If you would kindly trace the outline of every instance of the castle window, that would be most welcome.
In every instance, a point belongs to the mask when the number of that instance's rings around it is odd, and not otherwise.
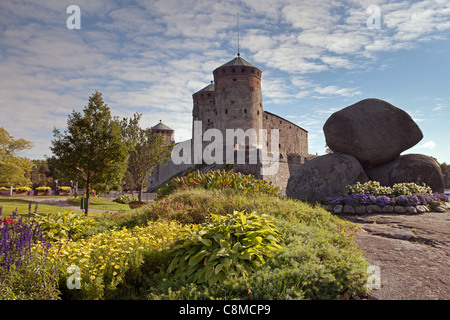
[[[210,123],[210,119],[207,119],[207,122]]]
[[[225,109],[225,114],[228,114],[228,109]]]
[[[282,121],[280,119],[280,124],[282,124]]]
[[[222,73],[226,73],[225,69],[222,69]]]
[[[258,116],[260,113],[258,109],[257,114]]]
[[[232,71],[234,74],[236,70],[233,68]]]
[[[231,103],[231,105],[235,104],[235,101],[232,100]]]
[[[281,148],[281,144],[279,144],[279,148]]]
[[[247,113],[247,109],[244,109],[244,113]]]
[[[211,95],[212,94],[208,93],[208,97],[211,97]]]
[[[241,69],[242,73],[245,73],[245,68],[243,68]]]
[[[233,78],[233,81],[236,81],[236,78]]]

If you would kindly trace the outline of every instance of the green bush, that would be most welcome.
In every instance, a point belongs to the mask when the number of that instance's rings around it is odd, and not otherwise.
[[[43,187],[39,187],[35,188],[36,191],[41,192],[46,192],[50,190],[51,190],[51,188],[47,186],[41,186]]]
[[[13,190],[15,192],[22,193],[32,190],[32,189],[28,187],[23,186],[21,187],[14,187]]]
[[[173,250],[174,257],[169,266],[168,273],[175,271],[175,277],[185,277],[188,282],[203,283],[210,285],[232,278],[247,277],[262,265],[280,249],[280,235],[273,222],[265,216],[258,216],[253,213],[249,215],[237,211],[224,217],[212,214],[210,222],[202,225],[193,225],[192,230],[188,233],[186,238],[180,241]]]
[[[53,241],[59,241],[61,237],[64,239],[70,238],[75,240],[82,237],[83,233],[96,226],[96,222],[91,218],[86,216],[82,213],[77,213],[73,211],[67,211],[63,212],[48,213],[45,215],[36,215],[35,219],[39,224],[47,239]]]
[[[359,194],[370,194],[376,196],[383,196],[394,197],[402,195],[409,195],[417,193],[425,193],[432,194],[432,189],[424,184],[420,185],[415,183],[399,183],[395,184],[391,187],[383,186],[377,181],[369,181],[363,184],[359,182],[355,184],[346,187],[346,195]]]
[[[229,188],[240,191],[244,193],[251,192],[259,192],[277,195],[279,188],[274,186],[269,182],[257,179],[252,175],[245,175],[241,173],[237,173],[232,170],[228,171],[223,170],[213,171],[209,171],[206,173],[197,170],[182,177],[177,177],[173,179],[167,184],[160,188],[157,192],[159,198],[166,196],[172,193],[177,189],[184,188],[202,188],[210,190],[213,189],[220,189]]]
[[[165,273],[152,274],[153,281],[148,290],[150,299],[316,299],[343,299],[347,297],[356,299],[367,294],[367,265],[363,253],[352,239],[352,235],[356,232],[357,226],[334,216],[320,207],[315,207],[299,201],[261,194],[244,195],[234,190],[208,190],[194,189],[179,191],[166,198],[172,202],[164,202],[164,208],[171,210],[174,217],[188,211],[190,216],[200,216],[200,211],[204,211],[208,203],[211,211],[216,210],[231,214],[234,208],[239,211],[256,212],[274,217],[278,232],[284,236],[280,249],[263,265],[249,273],[247,277],[230,277],[213,286],[203,283],[188,282],[182,277],[169,276]],[[158,210],[159,202],[154,202],[153,211]]]
[[[129,194],[125,194],[127,195],[122,195],[117,197],[114,201],[123,204],[128,204],[133,201],[138,201],[138,198],[136,196]]]

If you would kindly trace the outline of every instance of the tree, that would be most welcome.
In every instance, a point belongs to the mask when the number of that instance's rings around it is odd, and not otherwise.
[[[123,133],[128,145],[130,157],[129,156],[128,171],[131,175],[133,181],[137,184],[139,192],[139,202],[142,198],[142,191],[146,183],[151,170],[155,167],[162,164],[170,158],[172,146],[167,144],[163,136],[159,133],[152,133],[151,129],[143,129],[139,127],[139,121],[142,114],[135,114],[133,119],[124,119],[121,123]]]
[[[16,153],[23,150],[32,148],[33,144],[29,141],[22,139],[14,139],[4,128],[0,128],[0,186],[31,186],[30,173],[33,167],[33,163],[27,158],[16,156]]]
[[[86,189],[86,199],[85,214],[88,215],[90,193],[93,187],[98,191],[106,191],[119,188],[127,167],[128,155],[127,145],[122,138],[120,123],[117,117],[112,118],[109,107],[102,101],[102,94],[96,91],[89,99],[88,106],[84,108],[83,114],[74,111],[69,117],[67,123],[67,130],[63,133],[55,128],[53,132],[54,138],[51,142],[51,150],[55,157],[48,159],[49,163],[57,168],[64,178],[79,181],[80,185]]]
[[[444,185],[446,189],[449,188],[450,188],[450,165],[445,162],[444,162],[440,164],[440,165],[444,180]]]

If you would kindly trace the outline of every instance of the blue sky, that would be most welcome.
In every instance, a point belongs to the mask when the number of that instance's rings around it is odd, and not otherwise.
[[[263,109],[284,117],[309,131],[309,153],[325,154],[325,143],[322,126],[333,112],[366,98],[379,98],[387,101],[409,113],[422,129],[424,137],[419,144],[404,153],[421,153],[435,157],[441,162],[450,163],[449,123],[450,119],[450,2],[446,0],[399,1],[355,0],[340,1],[256,0],[237,1],[177,0],[152,1],[84,0],[14,0],[0,2],[0,125],[17,138],[32,140],[36,147],[20,154],[33,159],[52,155],[49,149],[53,127],[65,129],[68,116],[73,110],[80,111],[87,105],[88,97],[96,90],[102,92],[104,100],[111,108],[113,115],[130,118],[136,111],[143,114],[141,125],[148,128],[161,121],[176,130],[176,140],[180,141],[191,138],[192,94],[211,82],[213,69],[234,58],[237,52],[236,12],[240,18],[240,46],[241,56],[262,70]],[[80,29],[67,29],[66,22],[71,15],[65,12],[69,5],[79,5],[81,16]],[[373,4],[379,9],[379,28],[368,28],[367,19],[376,12],[368,9]]]

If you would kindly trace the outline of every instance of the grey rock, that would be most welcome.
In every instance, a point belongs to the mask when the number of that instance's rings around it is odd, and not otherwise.
[[[417,212],[416,207],[412,206],[409,206],[405,207],[406,212],[410,214],[417,214]]]
[[[399,157],[393,161],[367,169],[366,172],[370,180],[378,181],[382,186],[391,186],[397,183],[410,182],[422,182],[431,187],[434,192],[444,192],[444,185],[443,176],[439,165],[434,158],[425,155],[417,154],[408,154]]]
[[[360,206],[356,206],[354,209],[356,214],[361,215],[366,213],[367,212],[366,210],[366,206],[364,205],[358,205]]]
[[[393,160],[398,157],[400,153],[416,145],[423,137],[421,130],[408,114],[404,111],[383,100],[375,99],[365,99],[332,114],[327,120],[323,128],[327,145],[332,150],[336,152],[342,152],[354,155],[361,163],[365,167],[369,167],[377,165]]]
[[[401,206],[395,206],[394,208],[394,212],[397,213],[406,213],[406,211],[405,207]]]
[[[333,211],[335,214],[339,214],[342,213],[343,209],[343,206],[341,205],[335,205],[333,209]]]
[[[429,210],[427,206],[423,205],[417,205],[416,207],[417,213],[421,214],[427,212],[429,212]]]
[[[303,200],[314,201],[324,195],[335,196],[340,196],[344,194],[346,190],[346,186],[354,184],[358,181],[362,183],[367,182],[368,179],[362,167],[356,158],[348,154],[336,152],[334,153],[320,156],[308,161],[304,164],[298,167],[291,175],[287,183],[286,193],[289,197]]]
[[[355,208],[354,210],[353,206],[349,205],[344,205],[343,212],[345,214],[355,214]]]
[[[366,209],[368,214],[373,213],[380,213],[381,211],[381,207],[377,205],[368,205]]]
[[[383,213],[393,213],[394,211],[394,207],[391,205],[385,205],[387,206],[383,206],[381,209]]]
[[[443,213],[447,211],[447,209],[443,206],[438,206],[432,210],[436,212]]]

